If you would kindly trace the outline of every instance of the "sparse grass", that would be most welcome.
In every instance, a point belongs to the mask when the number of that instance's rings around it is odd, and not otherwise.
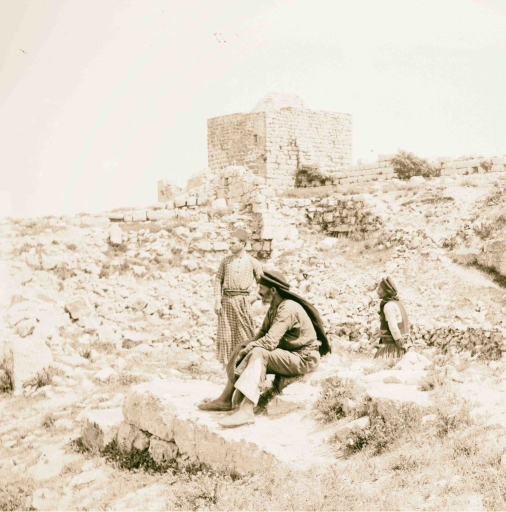
[[[35,386],[37,389],[51,384],[53,376],[57,375],[62,377],[62,373],[60,369],[51,366],[46,369],[44,369],[38,373],[35,377],[28,381],[24,383],[23,387]]]
[[[279,197],[300,198],[312,198],[317,199],[331,196],[337,192],[337,188],[331,185],[327,186],[298,188],[289,189],[283,192]]]
[[[40,222],[35,221],[23,227],[19,227],[18,237],[32,237],[50,233],[55,233],[67,229],[67,226],[55,226],[48,223]]]
[[[177,470],[177,464],[175,460],[170,461],[166,464],[159,464],[152,459],[149,453],[148,448],[141,450],[134,448],[129,452],[125,453],[120,450],[116,440],[112,440],[100,453],[111,464],[118,469],[127,471],[140,470],[151,473],[164,473],[171,469]]]
[[[13,248],[11,253],[14,258],[17,258],[26,252],[29,252],[34,246],[28,243],[24,243],[23,245],[19,246]]]
[[[494,282],[503,288],[506,288],[506,277],[501,274],[494,269],[480,264],[475,260],[468,265],[477,269],[487,274],[490,279]]]
[[[143,382],[147,382],[148,378],[144,376],[139,374],[135,374],[123,371],[119,373],[118,382],[118,386],[129,386],[138,384]]]
[[[7,471],[3,470],[0,475],[2,484],[0,486],[0,511],[35,510],[31,507],[32,497],[35,487],[33,480],[16,472]]]
[[[368,427],[356,429],[351,434],[345,446],[347,454],[352,454],[367,448],[374,457],[378,455],[392,449],[407,438],[413,435],[420,428],[421,422],[421,414],[419,410],[411,406],[403,406],[398,411],[397,415],[387,419],[376,412],[370,416]]]
[[[91,356],[91,348],[87,347],[82,349],[79,352],[80,356],[84,358],[89,360]]]
[[[12,381],[9,372],[5,370],[1,365],[0,367],[0,393],[8,393],[12,391]]]
[[[447,383],[447,379],[445,375],[444,371],[441,367],[436,365],[432,365],[428,370],[420,385],[420,391],[433,391],[442,387]]]
[[[466,178],[461,181],[460,182],[459,184],[464,187],[478,187],[479,185],[476,181],[471,178]]]
[[[448,390],[443,390],[442,392],[434,394],[434,411],[436,418],[433,426],[438,437],[444,437],[460,429],[466,428],[472,425],[473,421],[471,415],[471,405],[468,401],[460,399],[452,392]]]
[[[52,413],[46,413],[44,417],[42,423],[42,427],[48,430],[53,430],[56,419]]]
[[[69,278],[71,278],[75,276],[75,274],[74,270],[68,268],[67,264],[64,262],[59,265],[56,266],[52,271],[59,279],[63,281]]]

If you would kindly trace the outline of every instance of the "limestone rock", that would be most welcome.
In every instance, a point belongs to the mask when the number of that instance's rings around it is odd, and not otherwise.
[[[90,316],[94,314],[94,308],[86,297],[80,296],[67,303],[65,306],[66,311],[68,311],[70,315],[73,320],[77,320],[81,318]]]
[[[118,374],[117,373],[113,368],[109,367],[105,367],[94,375],[94,379],[97,381],[104,383],[116,380],[118,378]]]
[[[264,470],[270,466],[285,463],[295,467],[305,467],[315,464],[327,463],[333,459],[331,449],[325,442],[325,432],[318,428],[314,420],[310,417],[301,416],[294,417],[298,412],[278,417],[257,416],[255,424],[235,429],[222,429],[217,422],[228,413],[211,413],[199,410],[195,404],[210,396],[219,396],[222,387],[205,381],[193,380],[165,379],[135,386],[124,400],[123,411],[126,422],[165,441],[174,441],[182,454],[186,454],[191,460],[204,462],[212,467],[248,473]]]
[[[117,438],[119,449],[124,452],[130,452],[134,448],[141,451],[146,449],[150,444],[150,435],[138,428],[126,422],[122,422],[119,426]]]
[[[368,416],[365,416],[349,422],[348,422],[343,425],[339,426],[334,432],[335,437],[341,442],[345,443],[350,436],[354,431],[366,428],[369,424],[370,421]]]
[[[23,338],[32,334],[37,324],[37,320],[36,319],[32,317],[32,318],[21,320],[16,326],[16,331],[19,336],[23,337]]]
[[[313,386],[300,382],[296,382],[286,387],[280,395],[276,395],[267,405],[267,414],[271,416],[289,413],[298,409],[303,409],[314,403],[318,398],[319,389]]]
[[[223,198],[218,198],[212,202],[212,208],[218,210],[223,210],[227,209],[227,203],[225,199]]]
[[[29,475],[36,481],[42,481],[50,479],[60,475],[63,468],[65,451],[59,447],[52,445],[54,446],[49,446],[43,449],[42,453],[36,465],[32,466],[28,470]]]
[[[432,365],[431,361],[423,355],[413,351],[411,351],[406,353],[398,363],[394,367],[394,369],[401,370],[423,370],[427,368]]]
[[[116,224],[111,224],[110,228],[109,229],[109,240],[112,245],[121,245],[123,241],[123,232],[121,228]]]
[[[12,384],[13,390],[15,394],[20,394],[22,391],[23,384],[35,378],[39,372],[47,369],[53,361],[53,357],[49,348],[41,338],[33,337],[11,339],[6,342],[4,350],[4,368],[9,374]]]
[[[92,451],[99,451],[103,449],[117,437],[119,427],[123,420],[122,407],[112,409],[100,409],[87,411],[82,419],[81,437],[84,444]]]
[[[382,415],[385,419],[394,418],[398,416],[401,409],[407,407],[412,407],[421,410],[429,408],[431,404],[428,393],[420,391],[417,386],[413,385],[398,384],[394,385],[381,383],[366,391],[367,396],[371,399],[371,407],[377,409],[378,413]]]
[[[149,453],[153,460],[159,464],[166,463],[176,458],[178,451],[177,445],[173,442],[168,442],[158,438],[156,436],[152,436],[150,440],[149,449]]]
[[[318,248],[324,251],[327,251],[332,249],[338,245],[339,241],[337,238],[333,237],[327,237],[322,240],[322,241],[318,243]]]

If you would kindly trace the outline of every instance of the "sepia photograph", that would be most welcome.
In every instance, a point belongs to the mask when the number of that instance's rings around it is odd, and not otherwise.
[[[0,435],[0,511],[506,511],[506,0],[4,0],[0,1]]]

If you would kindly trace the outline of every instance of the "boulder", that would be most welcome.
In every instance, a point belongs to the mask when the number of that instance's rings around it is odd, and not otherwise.
[[[202,380],[165,379],[138,385],[132,388],[123,405],[124,421],[167,442],[175,442],[180,453],[186,455],[189,460],[201,462],[220,470],[233,470],[243,473],[253,473],[280,464],[298,468],[330,463],[334,458],[331,448],[325,441],[327,434],[326,430],[318,426],[312,416],[299,411],[277,417],[257,416],[255,424],[233,429],[224,429],[217,423],[229,413],[199,411],[195,404],[206,398],[217,396],[221,393],[221,386]]]
[[[271,416],[290,413],[298,409],[303,409],[309,407],[318,399],[319,389],[316,387],[300,382],[296,382],[287,386],[280,395],[276,395],[267,405],[267,414]]]
[[[20,394],[24,384],[33,379],[41,372],[48,369],[53,361],[53,357],[49,348],[44,341],[37,337],[31,336],[32,337],[10,339],[5,343],[3,355],[4,360],[3,365],[10,377],[14,394]]]
[[[401,359],[394,367],[394,369],[401,370],[409,370],[407,371],[416,370],[423,370],[427,368],[432,365],[432,361],[431,361],[423,355],[413,351],[409,351]]]
[[[223,198],[219,198],[212,201],[212,208],[218,210],[226,210],[227,208],[227,203],[225,199]]]
[[[410,185],[411,184],[418,185],[425,183],[426,179],[422,176],[412,176],[409,180]]]
[[[175,459],[178,453],[177,445],[173,442],[168,442],[158,438],[155,436],[150,437],[149,449],[149,453],[153,460],[159,464],[163,464]]]
[[[332,249],[337,246],[338,242],[339,244],[339,239],[334,237],[327,237],[318,243],[318,247],[320,250],[327,251]]]
[[[345,443],[352,433],[355,431],[366,428],[369,424],[370,421],[368,416],[365,416],[352,421],[351,421],[339,426],[334,432],[334,437],[340,441],[340,442]]]
[[[128,453],[134,448],[141,451],[147,448],[150,444],[150,435],[135,426],[125,422],[122,422],[119,426],[117,438],[118,446],[121,451]]]
[[[123,420],[122,407],[112,409],[100,409],[87,411],[81,419],[82,428],[81,429],[81,438],[84,444],[92,451],[98,451],[102,450],[110,443],[117,438],[119,427]]]
[[[16,326],[16,331],[19,336],[23,338],[33,333],[34,330],[37,325],[37,321],[34,317],[26,319],[20,321]]]
[[[115,245],[117,246],[122,244],[123,240],[123,232],[121,228],[116,224],[112,224],[109,229],[109,241],[111,245]]]
[[[77,320],[81,318],[90,316],[94,314],[94,308],[86,297],[80,296],[69,302],[65,305],[65,310],[69,312],[70,315],[73,320]]]
[[[28,473],[35,481],[44,481],[59,476],[63,470],[65,451],[57,445],[52,445],[44,448],[38,461],[36,464],[28,469]]]
[[[375,410],[387,420],[390,418],[395,418],[399,416],[401,410],[407,408],[414,408],[422,411],[429,408],[431,405],[428,392],[419,391],[418,386],[413,385],[399,384],[394,385],[390,384],[379,383],[367,390],[366,394],[370,401],[370,410]]]

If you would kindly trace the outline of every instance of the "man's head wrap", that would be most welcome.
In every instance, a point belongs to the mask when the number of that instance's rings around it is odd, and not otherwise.
[[[262,276],[259,281],[259,284],[270,288],[274,287],[279,290],[283,290],[288,291],[290,287],[290,285],[287,281],[283,274],[274,270],[269,271],[264,271]]]
[[[239,228],[237,229],[231,233],[231,237],[239,239],[242,242],[246,244],[248,240],[248,233],[245,229]]]
[[[280,296],[285,299],[292,300],[300,304],[308,315],[314,327],[318,339],[321,343],[319,351],[322,356],[332,351],[327,337],[324,326],[318,311],[313,305],[300,296],[290,291],[290,285],[282,273],[274,270],[264,270],[263,274],[259,281],[259,284],[271,288],[276,288]]]

